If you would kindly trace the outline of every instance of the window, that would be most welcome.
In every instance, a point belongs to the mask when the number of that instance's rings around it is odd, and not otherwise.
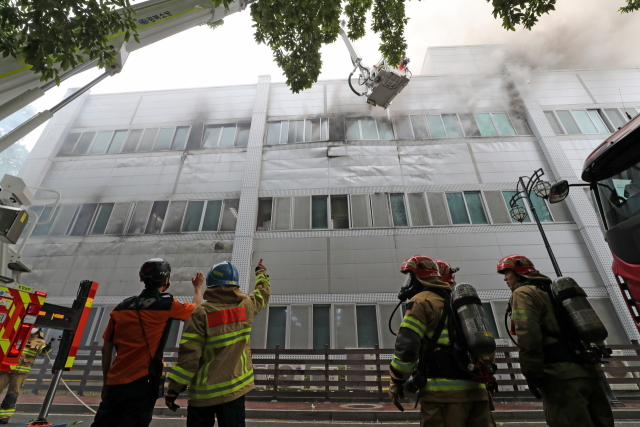
[[[71,226],[71,230],[68,234],[72,236],[83,236],[87,234],[90,225],[93,218],[95,212],[98,206],[97,204],[83,204],[79,209],[75,219],[75,224],[72,220]]]
[[[124,143],[126,137],[128,133],[128,130],[117,130],[115,132],[108,149],[107,152],[111,154],[120,152]]]
[[[142,202],[136,202],[132,218],[127,231],[127,235],[144,234],[147,224],[149,221],[149,214],[152,208],[153,202],[149,201]]]
[[[599,133],[588,114],[585,110],[571,110],[571,112],[578,125],[583,133],[588,134]]]
[[[172,201],[169,207],[169,211],[167,215],[166,222],[165,227],[164,225],[163,233],[176,233],[181,231],[181,226],[187,204],[187,201]]]
[[[93,140],[96,133],[94,132],[84,132],[81,136],[72,154],[75,155],[81,155],[86,154]]]
[[[293,229],[298,230],[306,230],[310,229],[311,215],[311,198],[308,196],[302,196],[298,197],[294,197],[293,200],[294,204],[293,223]]]
[[[510,202],[512,198],[516,193],[515,191],[503,191],[503,196],[507,206],[507,210],[511,211],[511,207]],[[517,205],[518,205],[526,209],[524,202],[521,198],[517,201]],[[527,215],[523,221],[523,223],[527,223],[531,222],[531,220],[528,214]],[[511,218],[511,222],[514,223],[519,223],[515,219]]]
[[[344,196],[330,196],[331,202],[331,221],[333,229],[349,229],[349,216],[347,196]]]
[[[223,127],[220,136],[219,147],[229,147],[234,145],[235,138],[236,134],[236,125],[228,125]]]
[[[170,148],[173,137],[176,128],[161,128],[159,132],[153,148],[154,151],[168,150]]]
[[[475,118],[478,124],[480,132],[482,136],[497,136],[498,134],[490,115],[491,114],[475,114]]]
[[[404,193],[399,193],[397,194],[389,194],[393,224],[394,227],[404,227],[408,226],[405,203],[404,202]]]
[[[446,197],[448,205],[452,223],[455,224],[470,224],[469,218],[464,201],[462,193],[446,193]]]
[[[606,125],[605,124],[601,115],[601,112],[598,110],[587,110],[587,112],[589,116],[595,125],[599,133],[610,133],[610,131]]]
[[[396,116],[394,119],[398,139],[414,139],[411,123],[409,117],[409,116]]]
[[[358,343],[358,348],[373,348],[379,344],[376,310],[376,306],[372,305],[366,306],[356,306],[357,331]]]
[[[103,235],[105,231],[110,217],[113,210],[114,204],[112,203],[105,204],[100,204],[96,218],[90,235]]]
[[[291,305],[290,307],[289,340],[289,348],[294,349],[308,349],[310,342],[310,329],[311,305]]]
[[[487,224],[489,223],[486,216],[483,205],[481,194],[478,192],[465,192],[464,195],[467,207],[472,224]]]
[[[321,139],[320,134],[320,119],[305,119],[305,136],[304,141],[317,141]]]
[[[340,118],[335,119],[329,119],[329,140],[344,140],[344,120]]]
[[[272,214],[272,210],[273,198],[260,198],[258,201],[257,227],[257,231],[269,231],[271,228]]]
[[[565,134],[564,130],[562,129],[553,112],[551,111],[544,112],[544,113],[550,125],[556,135]]]
[[[509,224],[512,222],[509,213],[505,204],[502,193],[499,191],[483,191],[487,207],[490,213],[493,224]]]
[[[425,226],[430,225],[429,217],[428,212],[425,195],[424,193],[408,193],[407,196],[412,226]]]
[[[324,349],[327,344],[331,347],[330,330],[330,311],[331,307],[327,305],[313,305],[313,325],[312,329],[313,333],[313,349]]]
[[[379,139],[390,140],[394,140],[391,124],[387,119],[383,118],[361,117],[363,118],[345,118],[346,135],[346,139],[361,140],[361,139],[370,140],[375,140]]]
[[[207,126],[205,132],[203,142],[203,148],[208,148],[217,147],[218,145],[220,134],[221,134],[222,126]]]
[[[467,192],[463,193],[446,193],[447,200],[452,223],[455,224],[488,224],[481,197],[479,192]]]
[[[101,154],[105,153],[111,139],[113,135],[113,131],[106,132],[99,132],[92,145],[89,151],[89,154],[94,154],[98,153]]]
[[[199,231],[204,207],[206,201],[189,201],[187,205],[186,211],[184,217],[181,230],[184,232],[192,232]],[[217,229],[217,220],[216,222],[216,231]]]
[[[77,215],[79,206],[75,204],[71,205],[66,205],[62,206],[58,214],[55,222],[51,228],[49,235],[54,236],[64,236],[69,234],[74,223]]]
[[[271,349],[275,349],[277,344],[281,349],[285,349],[286,339],[287,309],[287,307],[278,307],[270,306],[269,310],[267,336],[267,343],[266,348]]]
[[[553,222],[551,214],[545,200],[532,193],[532,202],[535,209],[538,217],[541,222]]]
[[[388,195],[385,193],[377,193],[371,195],[371,199],[373,222],[373,227],[391,227],[391,221],[389,211],[389,204]]]
[[[603,109],[609,119],[616,129],[616,130],[626,125],[627,121],[618,108],[610,108],[608,109]]]
[[[581,133],[581,132],[569,111],[565,110],[557,110],[556,113],[565,130],[567,134],[577,134]]]
[[[245,147],[248,145],[250,130],[250,123],[239,123],[237,126],[237,131],[236,146],[241,147]]]
[[[341,349],[357,347],[354,338],[357,334],[356,329],[356,320],[355,305],[351,304],[336,304],[334,307],[334,327],[336,343],[336,348]]]
[[[190,126],[181,126],[176,129],[170,149],[179,151],[180,150],[184,150],[189,132]]]
[[[248,142],[248,135],[250,124],[243,123],[236,126],[236,124],[210,125],[205,128],[204,138],[202,148],[229,147],[236,145],[236,130],[238,130],[238,146],[246,146]]]
[[[486,319],[487,317],[488,322],[486,326],[493,335],[494,338],[499,338],[500,336],[494,315],[490,302],[482,302],[482,307],[485,313]]]
[[[58,214],[60,210],[60,206],[58,206],[55,211],[51,220],[47,224],[41,225],[36,226],[33,232],[32,231],[32,236],[47,236],[49,233],[53,224],[55,221]],[[40,217],[39,222],[42,222],[48,219],[51,212],[53,208],[52,206],[46,206],[43,211],[42,215]]]
[[[384,140],[393,140],[394,138],[393,130],[390,121],[386,118],[377,118],[376,121],[379,135],[379,139]]]
[[[109,221],[106,227],[104,234],[109,235],[118,235],[122,234],[124,227],[126,221],[130,211],[131,207],[131,203],[116,203],[114,206],[110,216]]]
[[[456,115],[454,114],[443,114],[442,117],[447,136],[451,138],[456,137],[463,137]]]
[[[339,127],[344,124],[342,119],[331,120],[331,125],[328,119],[320,118],[310,119],[290,121],[268,122],[266,145],[273,145],[291,143],[321,141],[329,140],[328,132],[332,134],[332,139],[344,139],[344,130]]]
[[[517,134],[509,118],[508,114],[504,113],[490,113],[493,119],[498,131],[501,136],[513,136]],[[530,134],[530,132],[524,132],[521,134]]]
[[[288,142],[291,143],[304,142],[304,120],[298,120],[296,121],[290,121],[288,131]]]
[[[223,200],[208,200],[206,206],[204,216],[201,229],[203,231],[217,231],[219,227]],[[235,223],[233,228],[235,231]]]
[[[311,222],[312,220],[312,229],[328,229],[328,203],[327,196],[314,196],[311,201],[312,205]]]
[[[151,151],[154,145],[155,140],[159,130],[158,128],[149,128],[144,130],[144,134],[143,135],[137,151],[140,152],[146,152]]]
[[[517,110],[512,110],[512,116],[510,116],[513,125],[518,135],[531,135],[532,132],[529,126],[523,113]]]
[[[235,231],[236,225],[239,206],[239,199],[224,199],[224,206],[221,221],[220,227],[220,231]]]
[[[81,135],[80,133],[69,133],[66,137],[58,153],[58,156],[70,155],[73,153],[75,146],[79,139]]]
[[[282,197],[280,198],[275,198],[274,205],[275,217],[273,229],[276,230],[290,230],[291,210],[291,197]]]
[[[410,118],[413,130],[413,133],[416,139],[425,139],[430,137],[429,132],[425,118],[425,116],[421,115],[415,116],[410,116]]]
[[[468,137],[472,137],[481,136],[480,131],[473,115],[474,114],[459,114],[460,121],[464,130],[465,135]]]
[[[134,129],[130,131],[123,148],[121,152],[135,152],[142,137],[143,133],[143,129]]]
[[[281,122],[269,122],[267,125],[267,134],[266,145],[276,145],[280,143],[281,135],[280,136],[281,128]]]
[[[167,209],[169,202],[167,201],[157,201],[153,203],[150,215],[148,219],[147,225],[145,230],[145,234],[158,234],[161,232],[166,216]]]
[[[371,213],[369,199],[369,194],[364,194],[362,195],[350,195],[351,209],[351,223],[353,228],[371,228]]]

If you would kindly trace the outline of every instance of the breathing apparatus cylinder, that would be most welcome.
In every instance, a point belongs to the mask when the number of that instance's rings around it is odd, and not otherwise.
[[[466,343],[469,351],[473,355],[483,362],[489,362],[494,359],[496,348],[495,340],[492,333],[488,330],[488,320],[480,299],[475,289],[471,284],[461,283],[454,287],[452,294],[452,307],[456,315]]]
[[[584,291],[571,277],[558,277],[551,284],[551,289],[556,299],[564,309],[578,333],[580,340],[590,343],[602,344],[608,335],[608,332],[595,311],[590,304]]]

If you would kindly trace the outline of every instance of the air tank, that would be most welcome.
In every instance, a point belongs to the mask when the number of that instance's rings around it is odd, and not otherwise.
[[[607,338],[608,333],[605,327],[595,311],[590,304],[584,291],[571,277],[559,277],[552,282],[551,288],[557,300],[562,306],[568,315],[577,331],[581,340],[590,343],[600,344]]]
[[[488,327],[488,320],[480,299],[475,289],[471,284],[461,283],[454,287],[452,294],[452,307],[455,312],[465,340],[470,353],[482,361],[492,361],[494,357],[496,349],[495,340]]]

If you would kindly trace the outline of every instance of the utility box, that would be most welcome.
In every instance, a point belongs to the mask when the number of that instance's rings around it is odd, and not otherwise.
[[[23,209],[6,206],[0,206],[0,243],[16,244],[26,225],[29,219],[28,213]]]

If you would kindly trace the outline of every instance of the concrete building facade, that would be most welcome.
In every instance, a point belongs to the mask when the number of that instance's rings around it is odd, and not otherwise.
[[[63,199],[51,224],[37,227],[25,250],[25,262],[33,266],[33,273],[23,275],[22,283],[47,291],[53,303],[70,303],[81,280],[90,279],[101,283],[82,344],[99,344],[111,307],[143,289],[138,279],[139,266],[149,258],[161,257],[172,263],[171,293],[187,301],[191,292],[190,277],[220,261],[229,260],[239,268],[243,290],[252,287],[252,267],[262,258],[271,278],[273,298],[252,331],[253,347],[319,348],[392,347],[394,340],[387,326],[403,277],[399,271],[403,259],[422,253],[462,268],[455,279],[475,285],[492,320],[495,334],[505,340],[504,313],[510,292],[496,271],[497,260],[515,252],[529,257],[544,274],[555,277],[539,232],[528,216],[521,225],[510,218],[508,204],[518,179],[542,167],[549,182],[564,179],[578,183],[583,159],[618,127],[640,111],[640,73],[639,69],[530,71],[512,64],[502,64],[494,74],[480,74],[480,61],[493,47],[430,48],[421,75],[416,74],[388,111],[371,107],[351,92],[346,81],[323,81],[299,94],[292,94],[284,83],[272,83],[266,75],[253,85],[81,96],[50,121],[19,174],[27,183],[60,190]],[[534,202],[563,273],[578,280],[609,329],[611,343],[622,344],[639,338],[610,271],[611,259],[588,194],[577,190],[564,202],[552,206],[538,198]],[[48,193],[39,191],[33,209],[41,215],[48,215],[53,200]],[[175,344],[183,325],[175,323],[170,344]],[[401,318],[397,313],[392,322],[396,329]]]

